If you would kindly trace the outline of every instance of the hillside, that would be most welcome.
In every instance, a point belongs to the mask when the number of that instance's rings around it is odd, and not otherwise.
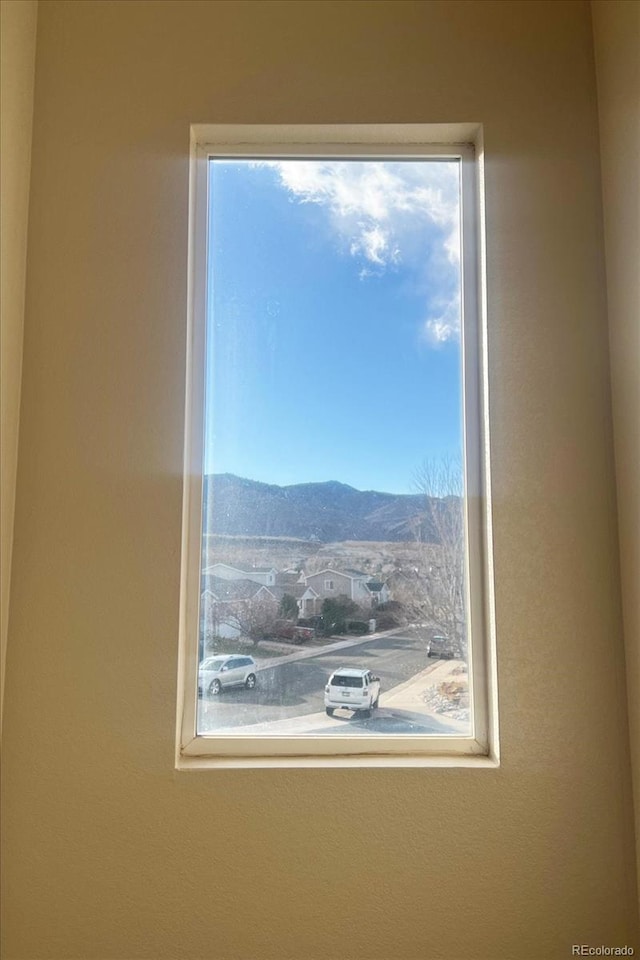
[[[245,569],[252,567],[275,567],[279,570],[296,570],[303,569],[310,574],[328,568],[339,570],[352,568],[368,573],[374,578],[386,581],[395,573],[403,571],[411,577],[437,559],[440,548],[436,544],[426,545],[411,541],[380,542],[376,541],[348,541],[321,543],[314,541],[283,537],[277,538],[222,535],[211,535],[206,538],[204,560],[205,566],[220,561]]]
[[[370,541],[403,542],[433,539],[433,532],[427,528],[424,516],[425,496],[383,493],[375,491],[361,491],[336,481],[299,484],[285,487],[244,479],[231,474],[207,475],[204,479],[204,501],[205,531],[209,534],[261,537],[284,537],[319,541],[323,543],[342,541]]]

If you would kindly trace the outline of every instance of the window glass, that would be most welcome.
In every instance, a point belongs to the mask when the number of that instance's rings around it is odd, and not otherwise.
[[[361,688],[363,685],[363,677],[358,677],[338,674],[333,676],[331,680],[331,686]]]
[[[209,658],[202,662],[202,670],[219,670],[222,665],[224,664],[224,660],[220,658]]]
[[[322,730],[334,735],[385,734],[393,716],[394,732],[459,735],[469,719],[465,598],[461,327],[460,159],[304,159],[215,158],[208,163],[207,299],[202,550],[201,657],[251,648],[256,661],[256,685],[223,698],[200,692],[197,723],[199,733],[278,729],[298,732]],[[376,718],[346,726],[324,716],[323,690],[331,673],[345,657],[360,670],[373,657],[382,683]],[[316,593],[305,604],[305,614],[317,618],[312,627],[297,626],[302,596],[312,583]],[[434,636],[443,636],[456,657],[440,661]],[[337,675],[331,685],[362,688],[364,678]],[[336,578],[313,578],[328,566],[344,576]],[[235,657],[225,668],[234,671],[249,661]]]

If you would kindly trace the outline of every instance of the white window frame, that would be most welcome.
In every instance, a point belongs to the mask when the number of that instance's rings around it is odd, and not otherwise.
[[[194,125],[191,129],[187,334],[186,412],[176,754],[178,770],[228,767],[445,766],[496,767],[499,761],[497,690],[490,489],[482,129],[480,124],[362,124],[354,125]],[[201,520],[205,394],[205,341],[206,325],[208,165],[209,158],[241,157],[304,158],[347,158],[379,159],[444,157],[461,160],[462,288],[462,333],[461,338],[464,423],[466,577],[472,734],[468,737],[406,736],[259,736],[237,732],[223,735],[197,734],[197,686],[200,607]]]

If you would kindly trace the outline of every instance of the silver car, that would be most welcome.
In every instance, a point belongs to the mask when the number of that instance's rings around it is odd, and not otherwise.
[[[198,678],[198,692],[201,697],[205,693],[212,696],[221,694],[224,688],[235,686],[244,686],[248,689],[253,689],[256,684],[257,665],[254,659],[247,655],[235,654],[233,655],[222,655],[209,657],[200,663]]]

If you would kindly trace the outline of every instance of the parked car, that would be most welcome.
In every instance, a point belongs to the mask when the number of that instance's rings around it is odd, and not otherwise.
[[[313,628],[317,631],[321,632],[325,626],[325,618],[321,615],[314,615],[307,618],[298,618],[298,625]]]
[[[368,669],[349,667],[342,667],[332,673],[325,688],[324,702],[327,715],[332,716],[335,710],[342,707],[370,716],[373,709],[378,707],[380,692],[380,679],[372,674]]]
[[[236,654],[238,655],[223,655],[209,657],[200,664],[198,679],[198,690],[199,696],[206,692],[210,695],[219,695],[227,687],[244,685],[248,689],[253,689],[257,681],[257,666],[255,661],[251,656]]]
[[[304,626],[299,625],[293,621],[285,620],[277,620],[274,629],[274,634],[278,639],[285,640],[290,640],[296,643],[304,642],[315,638],[315,628]]]
[[[460,653],[455,644],[444,636],[433,636],[427,645],[427,658],[436,657],[440,659],[455,659],[459,657]]]

